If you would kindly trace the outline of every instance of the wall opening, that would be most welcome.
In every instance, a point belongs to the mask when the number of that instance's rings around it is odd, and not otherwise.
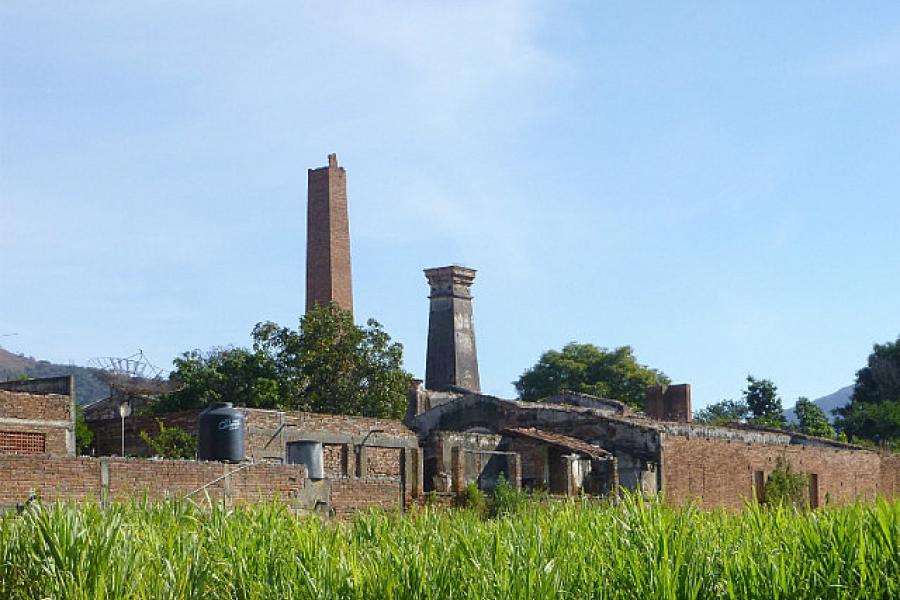
[[[754,471],[753,478],[753,485],[754,495],[757,502],[761,503],[765,503],[765,475],[763,471]]]

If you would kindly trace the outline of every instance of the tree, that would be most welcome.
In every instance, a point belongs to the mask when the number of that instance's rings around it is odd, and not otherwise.
[[[745,402],[726,399],[720,402],[712,404],[703,409],[698,411],[694,416],[693,420],[698,423],[710,425],[726,425],[730,423],[738,423],[747,421],[750,416],[750,408]]]
[[[76,404],[75,409],[75,425],[74,429],[75,437],[76,451],[78,455],[82,455],[86,454],[92,443],[94,438],[94,433],[87,425],[84,419],[83,409],[80,405]]]
[[[794,409],[798,420],[796,430],[807,435],[830,438],[834,438],[836,434],[834,429],[829,422],[823,410],[809,399],[804,397],[800,397],[797,402]]]
[[[643,407],[646,389],[650,385],[667,384],[671,381],[663,372],[638,364],[631,347],[624,346],[610,350],[593,345],[570,342],[561,351],[551,350],[544,353],[536,364],[524,372],[514,384],[521,400],[534,401],[565,391],[584,393],[600,397],[616,399],[637,408]]]
[[[751,423],[758,425],[783,428],[786,424],[781,400],[777,395],[777,388],[771,380],[763,379],[757,379],[751,375],[747,375],[748,386],[743,392],[743,397],[751,413]]]
[[[900,443],[900,336],[896,341],[883,344],[875,344],[865,366],[857,372],[854,390],[849,405],[832,411],[838,416],[837,427],[854,440],[864,440],[887,445]]]
[[[282,404],[287,408],[320,412],[390,418],[401,418],[406,410],[406,396],[412,376],[402,368],[402,345],[393,342],[378,322],[370,318],[365,328],[354,325],[351,314],[334,304],[315,307],[302,317],[297,331],[268,322],[258,324],[253,330],[254,350],[263,353],[274,361],[281,390]]]
[[[278,371],[272,357],[262,352],[249,350],[245,348],[216,348],[204,353],[199,350],[187,351],[174,361],[175,368],[171,377],[180,383],[178,390],[165,396],[151,408],[157,414],[179,410],[200,409],[213,402],[227,402],[257,408],[274,408],[281,405]]]
[[[332,304],[313,308],[302,317],[297,331],[271,322],[258,323],[252,331],[253,348],[218,348],[204,354],[198,350],[187,352],[177,359],[172,377],[181,383],[180,389],[162,399],[153,412],[203,408],[211,402],[224,401],[255,408],[275,408],[401,419],[406,410],[406,396],[412,376],[402,369],[402,345],[393,342],[378,322],[370,319],[365,327],[356,326],[350,313]]]
[[[153,437],[144,431],[140,431],[140,438],[148,445],[155,456],[172,459],[194,459],[197,453],[198,443],[198,437],[178,427],[166,427],[162,421],[157,419],[159,433]]]

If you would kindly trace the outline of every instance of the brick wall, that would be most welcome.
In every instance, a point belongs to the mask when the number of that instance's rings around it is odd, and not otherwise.
[[[0,452],[33,453],[46,453],[66,455],[74,452],[74,421],[72,415],[72,399],[68,395],[21,392],[17,391],[0,390]]]
[[[183,496],[235,469],[235,465],[211,462],[111,458],[107,459],[60,457],[46,455],[10,455],[0,455],[0,509],[23,503],[32,493],[38,493],[44,500],[100,501],[107,491],[109,499],[147,498],[157,500],[167,497]],[[207,496],[214,501],[221,501],[226,494],[229,502],[240,503],[279,498],[286,501],[296,497],[305,484],[305,470],[303,466],[266,464],[260,463],[234,473],[194,497],[203,501]],[[109,481],[105,491],[104,479]]]
[[[258,409],[239,409],[245,414],[245,445],[248,458],[260,460],[283,457],[283,445],[285,437],[296,431],[321,432],[361,437],[374,430],[414,442],[416,438],[415,433],[400,422],[395,420],[290,411],[286,412]],[[142,430],[154,436],[159,431],[157,417],[167,426],[176,426],[196,435],[199,410],[168,413],[157,416],[132,416],[125,420],[125,446],[127,456],[149,456],[150,451],[139,435]],[[91,421],[87,423],[95,434],[94,448],[98,456],[120,455],[121,451],[121,420],[117,418]],[[375,446],[375,439],[371,439],[367,443]]]
[[[327,432],[357,436],[363,436],[374,430],[379,430],[385,434],[413,439],[415,438],[415,433],[398,420],[304,412],[296,411],[286,411],[284,414],[285,426],[302,430]],[[257,417],[257,413],[269,413],[278,414],[273,411],[266,411],[251,409],[245,409],[249,419]]]
[[[169,497],[182,497],[224,475],[229,475],[193,496],[196,501],[246,503],[278,499],[295,508],[311,508],[304,503],[304,493],[308,483],[304,466],[258,463],[238,471],[239,465],[210,462],[111,458],[57,457],[45,454],[30,456],[6,454],[0,456],[0,511],[24,503],[33,493],[48,501],[121,501],[146,498],[154,502]],[[346,516],[357,510],[370,508],[401,509],[404,489],[400,476],[374,479],[341,478],[325,481],[327,491],[323,499],[329,503],[337,516]],[[408,506],[416,499],[407,487],[405,501]]]
[[[24,502],[33,492],[38,493],[45,499],[59,499],[78,501],[89,500],[100,501],[100,463],[95,459],[83,458],[56,457],[48,455],[17,455],[7,454],[0,457],[0,509],[11,507]]]
[[[680,384],[676,385],[660,385],[650,386],[646,389],[644,411],[649,418],[666,421],[688,422],[692,420],[691,407],[691,389],[690,384]]]
[[[519,454],[521,458],[522,478],[522,486],[539,488],[546,487],[549,483],[548,446],[515,438],[511,438],[508,449]]]
[[[194,499],[204,499],[208,496],[212,501],[221,501],[226,495],[230,502],[244,503],[278,498],[288,500],[297,496],[305,481],[305,471],[302,466],[265,464],[261,463],[236,471],[237,465],[220,463],[177,460],[158,461],[134,459],[109,459],[109,495],[111,499],[121,500],[134,497],[146,497],[153,500],[186,495],[216,479],[228,474],[226,478],[210,485],[195,495]]]
[[[900,499],[900,454],[885,454],[881,456],[881,469],[879,485],[878,484],[879,495],[889,498],[896,498]]]
[[[89,420],[86,425],[94,432],[93,447],[97,456],[117,456],[121,454],[121,429],[122,423],[120,418]],[[125,419],[125,451],[127,456],[148,456],[152,453],[149,448],[140,437],[140,432],[146,432],[152,436],[158,435],[159,429],[157,418],[153,416],[134,415]],[[184,411],[160,415],[159,419],[168,427],[178,427],[196,435],[197,431],[197,416],[200,411]]]
[[[0,417],[35,420],[69,421],[71,417],[71,398],[65,395],[51,394],[34,394],[19,392],[13,392],[0,390]]]
[[[668,500],[678,504],[694,499],[703,508],[722,506],[740,510],[746,500],[754,497],[754,478],[756,472],[761,472],[766,479],[775,467],[777,458],[783,455],[797,471],[816,475],[818,492],[815,499],[819,505],[848,503],[858,499],[871,501],[877,493],[881,476],[881,461],[876,453],[860,450],[806,447],[795,445],[760,444],[735,441],[670,436],[663,441],[663,490]]]
[[[366,459],[366,477],[399,477],[401,474],[401,449],[395,448],[365,447]]]
[[[398,510],[401,506],[401,498],[402,488],[399,481],[383,480],[375,480],[346,479],[331,481],[331,500],[336,516],[344,516],[356,510],[371,508],[381,508],[389,510]]]
[[[349,456],[349,447],[345,444],[323,444],[323,465],[325,477],[330,478],[346,477],[353,472],[353,468],[348,466],[352,460]]]

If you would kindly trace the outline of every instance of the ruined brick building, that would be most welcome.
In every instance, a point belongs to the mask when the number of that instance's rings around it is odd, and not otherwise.
[[[471,290],[477,271],[453,265],[424,270],[430,292],[425,379],[409,389],[407,418],[401,421],[286,411],[243,409],[247,462],[240,465],[194,461],[166,461],[118,457],[123,443],[129,457],[150,456],[139,432],[156,432],[156,419],[136,415],[123,420],[110,418],[108,402],[89,414],[99,458],[74,457],[74,390],[69,382],[0,383],[0,509],[20,503],[33,494],[100,501],[144,495],[197,497],[198,493],[226,503],[278,498],[295,508],[344,514],[366,506],[405,508],[428,492],[452,496],[471,483],[491,490],[501,474],[514,485],[562,495],[612,493],[621,488],[662,495],[670,502],[696,501],[702,507],[725,506],[738,509],[746,502],[765,498],[766,480],[781,457],[806,475],[811,506],[900,495],[900,455],[884,456],[852,445],[780,431],[705,426],[691,422],[691,388],[686,384],[648,388],[644,412],[637,412],[619,401],[566,392],[532,403],[481,394]],[[330,301],[352,311],[350,244],[345,171],[330,154],[326,168],[309,170],[307,274],[307,307]],[[197,432],[197,410],[166,415],[163,422]]]

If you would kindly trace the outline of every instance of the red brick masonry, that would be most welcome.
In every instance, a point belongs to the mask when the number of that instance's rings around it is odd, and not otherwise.
[[[49,453],[63,455],[69,454],[73,427],[73,422],[71,412],[72,400],[68,395],[50,394],[37,394],[0,390],[0,452],[31,453]]]
[[[779,456],[785,458],[795,470],[815,477],[810,486],[810,500],[816,507],[831,504],[843,504],[859,500],[873,500],[876,495],[889,498],[898,496],[898,472],[900,457],[883,457],[870,451],[790,445],[781,445],[671,436],[663,443],[663,489],[667,499],[677,504],[695,500],[703,509],[723,506],[738,509],[756,494],[754,480],[761,475],[763,482],[771,473]]]
[[[307,485],[305,469],[302,465],[287,465],[258,463],[238,471],[239,465],[211,462],[108,458],[72,458],[47,455],[29,455],[1,454],[0,462],[0,511],[24,503],[33,493],[45,500],[84,501],[117,501],[146,498],[150,500],[181,497],[222,476],[231,473],[192,497],[199,502],[212,501],[233,504],[278,500],[291,506],[302,507],[296,501]],[[336,514],[345,515],[362,508],[377,507],[395,509],[400,507],[402,488],[399,480],[342,479],[331,481],[329,501]]]

